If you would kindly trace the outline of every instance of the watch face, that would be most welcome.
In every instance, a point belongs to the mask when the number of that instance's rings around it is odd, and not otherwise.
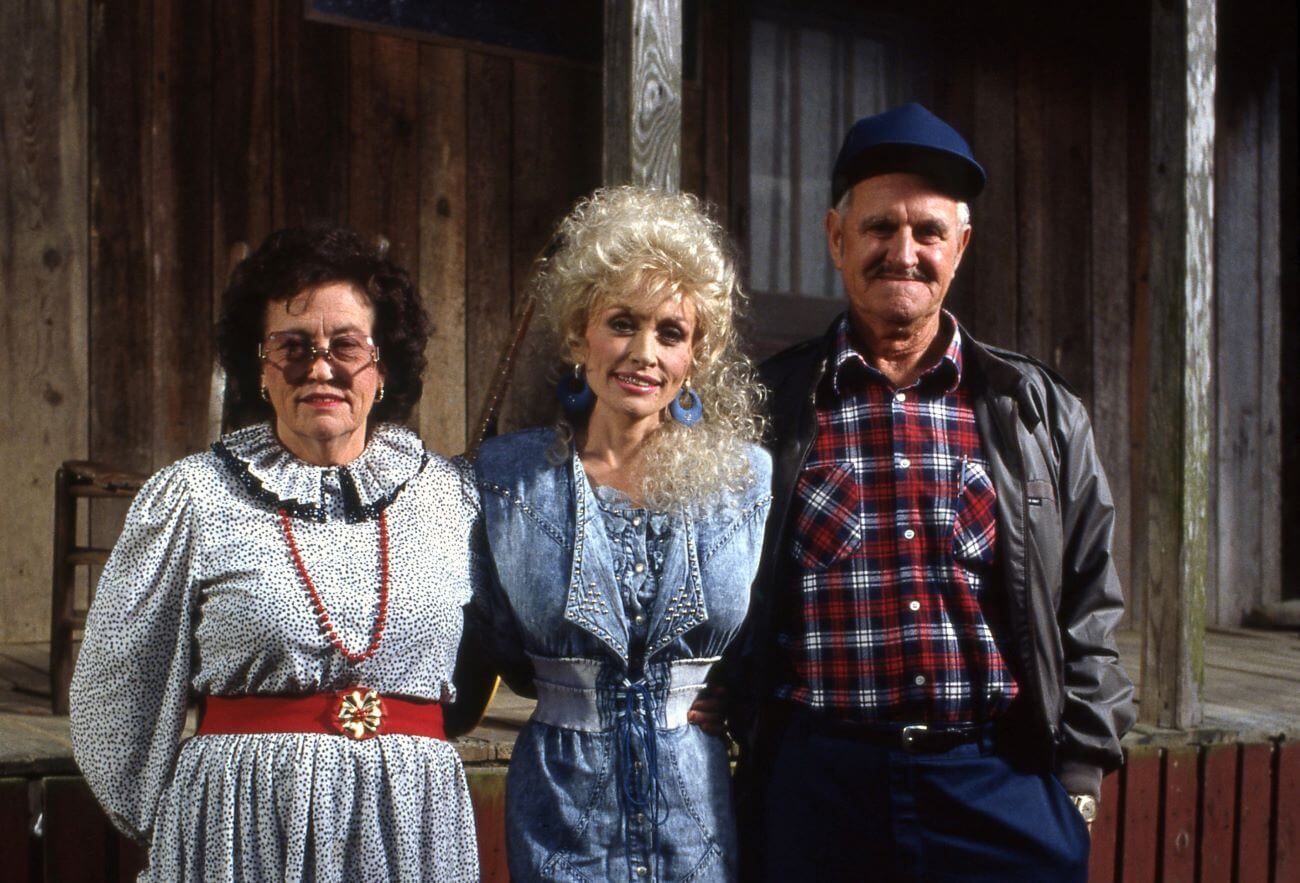
[[[1097,803],[1096,799],[1088,795],[1075,795],[1070,798],[1086,822],[1090,823],[1095,819],[1097,812]]]

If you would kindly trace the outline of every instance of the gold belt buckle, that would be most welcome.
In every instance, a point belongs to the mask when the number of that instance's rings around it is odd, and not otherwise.
[[[344,691],[339,694],[339,704],[333,723],[340,733],[354,740],[365,740],[377,735],[382,725],[385,711],[381,697],[375,689],[358,688],[350,691]]]

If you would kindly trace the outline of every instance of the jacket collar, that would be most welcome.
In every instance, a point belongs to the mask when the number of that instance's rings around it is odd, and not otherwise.
[[[296,517],[325,520],[323,481],[327,472],[335,470],[343,492],[345,517],[350,522],[369,520],[377,517],[424,466],[427,457],[420,438],[409,429],[393,424],[380,424],[371,435],[362,454],[348,464],[335,467],[318,466],[298,459],[281,444],[268,421],[225,435],[211,447],[225,467],[259,500],[277,508],[283,508]]]
[[[1025,372],[1009,360],[1010,353],[979,342],[962,323],[954,319],[957,327],[953,339],[959,339],[961,348],[961,370],[964,377],[969,377],[973,391],[977,393],[987,390],[998,395],[1012,396],[1020,403],[1023,413],[1032,419],[1042,419],[1037,403],[1030,390],[1030,382]],[[821,360],[816,380],[820,381],[820,373],[830,369],[837,352],[841,323],[847,324],[847,310],[834,319],[821,339],[819,349]]]
[[[888,384],[886,376],[871,364],[856,345],[847,312],[841,314],[829,330],[831,336],[828,365],[830,387],[836,396],[843,396],[850,376],[864,374],[877,383]],[[948,345],[937,363],[925,369],[914,383],[918,386],[927,384],[945,393],[954,391],[961,384],[963,361],[962,345],[963,339],[962,330],[954,317],[944,310],[940,334],[948,336]]]
[[[1022,361],[1025,357],[991,347],[977,341],[962,328],[965,337],[964,352],[969,363],[973,390],[977,395],[985,389],[997,396],[1009,397],[1018,403],[1021,419],[1031,431],[1038,422],[1044,422],[1046,418],[1040,396],[1036,395],[1031,374],[1011,361],[1011,357]]]

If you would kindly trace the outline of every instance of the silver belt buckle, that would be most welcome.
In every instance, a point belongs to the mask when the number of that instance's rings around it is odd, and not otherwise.
[[[928,726],[924,724],[915,724],[902,727],[900,741],[901,747],[905,752],[912,753],[918,750],[917,742],[924,734],[928,733]]]

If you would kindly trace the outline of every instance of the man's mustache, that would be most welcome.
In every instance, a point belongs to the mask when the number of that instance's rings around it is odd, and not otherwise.
[[[920,267],[900,268],[882,265],[867,269],[866,278],[888,278],[901,281],[910,281],[927,282],[934,281]]]

